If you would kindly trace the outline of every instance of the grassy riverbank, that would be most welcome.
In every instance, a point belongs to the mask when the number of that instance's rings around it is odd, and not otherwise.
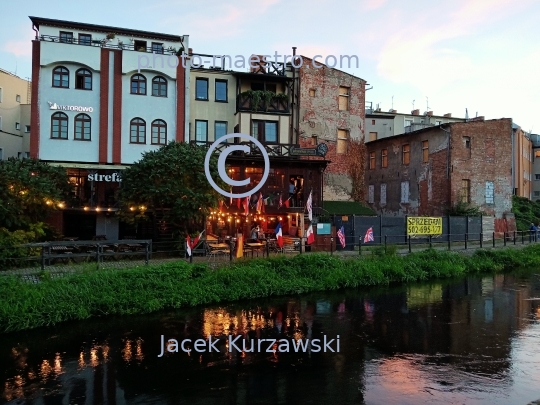
[[[345,258],[323,254],[312,254],[237,262],[216,270],[201,264],[189,264],[182,261],[154,266],[120,270],[95,270],[53,279],[45,276],[40,284],[29,284],[13,276],[0,277],[0,332],[28,329],[70,320],[80,320],[98,316],[138,314],[179,307],[239,300],[363,286],[381,285],[442,278],[457,277],[469,274],[512,270],[521,267],[538,267],[540,263],[540,244],[520,249],[491,250],[479,251],[469,256],[453,253],[430,250],[405,256],[379,255],[357,258]]]

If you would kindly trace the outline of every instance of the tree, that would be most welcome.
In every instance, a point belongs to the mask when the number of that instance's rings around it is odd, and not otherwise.
[[[49,213],[60,207],[67,199],[71,190],[65,170],[60,167],[55,167],[35,159],[22,159],[11,158],[0,162],[0,226],[10,231],[19,230],[30,230],[36,224],[45,220]]]
[[[147,212],[152,211],[162,213],[164,219],[171,224],[186,231],[198,226],[209,214],[213,208],[217,208],[219,203],[224,197],[213,189],[206,177],[204,169],[204,162],[207,149],[201,146],[180,142],[172,142],[158,150],[144,153],[141,160],[124,171],[122,175],[122,184],[119,193],[121,208],[120,215],[125,219],[132,221],[137,218],[148,218]],[[217,168],[217,158],[214,154],[210,162],[210,172],[215,182],[223,189],[228,189],[220,179]]]

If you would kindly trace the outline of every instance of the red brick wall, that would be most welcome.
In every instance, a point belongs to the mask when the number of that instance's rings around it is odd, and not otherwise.
[[[34,40],[32,43],[32,82],[31,113],[31,118],[30,149],[30,154],[31,158],[39,158],[40,127],[39,106],[38,99],[39,101],[39,92],[38,94],[39,86],[40,64],[40,41]]]
[[[108,111],[109,105],[108,101],[109,93],[109,54],[110,50],[106,48],[101,48],[100,77],[100,99],[99,144],[99,164],[106,164],[108,156]]]
[[[122,125],[122,60],[123,52],[119,50],[114,50],[114,96],[113,119],[113,163],[117,164],[121,164]]]
[[[347,172],[346,154],[337,154],[337,133],[339,128],[349,130],[350,139],[364,140],[365,108],[365,84],[364,80],[341,71],[324,66],[318,70],[313,68],[311,59],[303,56],[303,66],[299,69],[300,97],[300,120],[298,142],[300,146],[312,148],[312,136],[316,135],[319,143],[326,142],[329,150],[325,158],[331,162],[325,171],[324,200],[349,200],[352,184]],[[349,111],[339,111],[339,86],[350,87]],[[315,97],[310,95],[310,89],[315,89]]]

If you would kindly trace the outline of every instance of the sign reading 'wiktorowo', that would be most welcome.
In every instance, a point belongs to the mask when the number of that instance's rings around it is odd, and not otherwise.
[[[48,104],[49,104],[50,110],[59,110],[68,111],[87,112],[92,113],[93,111],[93,107],[80,106],[62,105],[55,103],[49,101]]]

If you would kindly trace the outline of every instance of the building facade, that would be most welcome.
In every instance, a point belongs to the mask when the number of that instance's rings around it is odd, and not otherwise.
[[[513,169],[514,195],[531,199],[533,198],[533,179],[534,175],[533,162],[533,141],[530,134],[524,132],[520,126],[513,123],[512,126],[513,152]]]
[[[154,150],[173,140],[185,141],[188,125],[186,114],[189,97],[189,66],[184,67],[175,54],[188,46],[188,37],[74,22],[30,17],[36,35],[32,45],[32,84],[30,156],[55,165],[65,167],[73,188],[72,199],[53,221],[66,237],[76,233],[82,238],[103,235],[115,240],[121,232],[119,221],[112,213],[117,210],[116,195],[121,177],[121,170],[140,159],[143,153]]]
[[[388,112],[384,112],[379,108],[373,110],[371,107],[366,109],[366,142],[411,132],[426,128],[454,122],[466,122],[465,118],[452,117],[452,113],[448,113],[441,116],[437,115],[433,115],[433,111],[427,111],[421,115],[419,109],[414,110],[409,114],[399,113],[393,109]]]
[[[320,68],[313,68],[313,60],[302,55],[303,62],[298,71],[298,77],[299,99],[294,101],[300,105],[296,125],[299,132],[298,137],[300,145],[307,148],[313,148],[320,144],[325,144],[328,150],[326,159],[330,161],[324,173],[324,201],[350,201],[353,187],[353,180],[348,172],[351,162],[351,142],[363,142],[365,138],[365,89],[367,82],[363,79],[320,63]]]
[[[0,69],[0,160],[5,160],[11,157],[22,158],[29,157],[30,147],[29,149],[30,131],[30,111],[31,89],[31,82],[21,78],[10,72]]]
[[[503,214],[511,210],[513,189],[512,182],[512,173],[513,161],[511,152],[512,147],[512,119],[496,119],[492,120],[454,123],[427,128],[400,135],[368,142],[368,164],[365,176],[369,206],[379,213],[387,215],[438,216],[444,215],[460,202],[476,207],[497,218],[502,218]]]

